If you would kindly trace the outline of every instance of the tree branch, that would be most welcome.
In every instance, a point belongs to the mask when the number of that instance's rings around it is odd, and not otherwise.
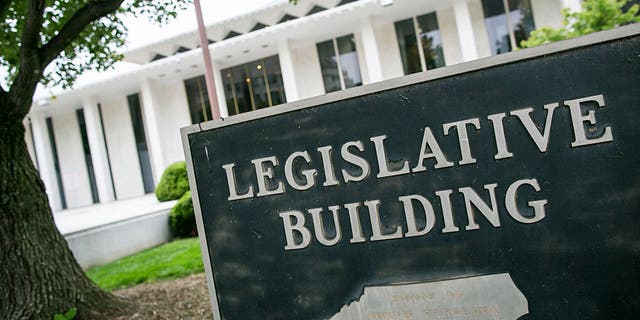
[[[40,35],[40,31],[42,27],[42,18],[45,5],[45,0],[33,0],[29,1],[25,24],[22,34],[20,56],[21,54],[21,61],[25,55],[30,55],[32,51],[36,50],[38,48]]]
[[[92,22],[115,11],[122,4],[123,0],[94,0],[88,2],[84,7],[80,8],[51,40],[40,49],[40,56],[42,63],[46,66],[52,61]]]
[[[19,56],[19,71],[10,89],[9,94],[2,100],[11,101],[10,106],[4,107],[2,111],[2,118],[9,123],[13,121],[21,121],[28,111],[30,107],[32,95],[41,77],[43,67],[38,56],[38,49],[40,41],[40,32],[42,28],[43,15],[45,4],[45,0],[30,0],[28,4],[25,24],[22,31]]]

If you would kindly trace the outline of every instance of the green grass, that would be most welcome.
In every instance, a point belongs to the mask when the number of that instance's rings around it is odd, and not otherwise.
[[[198,238],[191,238],[189,239],[177,240],[107,264],[98,267],[92,268],[86,271],[87,276],[102,288],[110,291],[133,286],[142,283],[154,282],[163,279],[173,279],[183,277],[195,273],[199,273],[204,271],[199,242]]]

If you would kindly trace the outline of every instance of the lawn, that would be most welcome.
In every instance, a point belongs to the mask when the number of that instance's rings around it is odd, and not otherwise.
[[[101,266],[92,268],[86,271],[87,276],[102,288],[110,291],[133,286],[137,284],[157,281],[163,279],[173,279],[204,271],[199,242],[198,238],[177,240]]]

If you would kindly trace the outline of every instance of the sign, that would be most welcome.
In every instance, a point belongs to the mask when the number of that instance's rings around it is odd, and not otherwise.
[[[640,306],[640,89],[640,29],[637,25],[563,42],[475,61],[185,128],[183,140],[215,317],[219,319],[371,319],[557,319],[634,318]]]

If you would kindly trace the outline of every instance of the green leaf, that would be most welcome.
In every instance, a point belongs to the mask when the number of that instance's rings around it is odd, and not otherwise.
[[[75,308],[71,308],[64,316],[66,320],[73,320],[76,316],[77,312],[77,308],[73,307]]]
[[[66,320],[68,319],[64,316],[60,314],[56,314],[55,316],[54,314],[54,320]]]

